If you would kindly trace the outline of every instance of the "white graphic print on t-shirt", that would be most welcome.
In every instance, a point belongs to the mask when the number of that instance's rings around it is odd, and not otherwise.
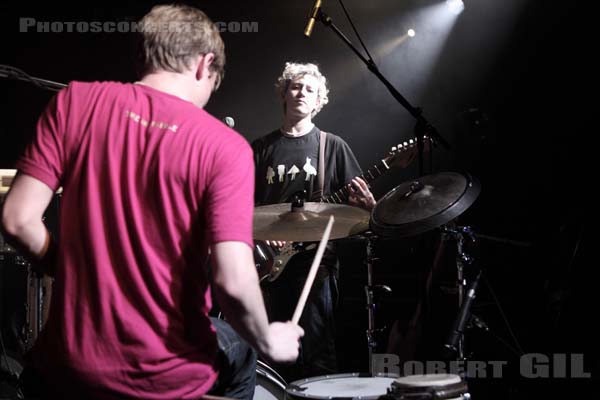
[[[270,166],[267,169],[266,179],[268,184],[273,184],[273,178],[275,175],[274,169]]]
[[[296,173],[297,175],[300,171],[298,167],[294,164],[289,170],[287,173],[289,175],[291,175],[291,179],[292,181],[295,179]]]
[[[311,158],[306,156],[306,161],[303,167],[303,171],[305,172],[305,181],[309,181],[312,176],[316,176],[317,174],[316,168],[311,164]],[[279,164],[277,167],[278,182],[284,182],[286,173],[286,166],[283,164]],[[275,171],[273,167],[269,166],[267,170],[266,176],[267,184],[274,184]],[[291,175],[290,180],[294,181],[297,174],[301,172],[299,168],[295,164],[290,168],[288,170],[287,175]]]
[[[317,172],[314,166],[311,165],[311,161],[310,157],[307,157],[306,159],[306,163],[304,164],[303,169],[306,173],[306,176],[305,181],[309,181],[311,175],[315,175],[316,177]]]

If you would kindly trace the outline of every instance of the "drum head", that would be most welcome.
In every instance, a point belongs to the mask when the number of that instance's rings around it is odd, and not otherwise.
[[[395,384],[399,386],[414,387],[437,386],[448,385],[457,383],[461,382],[461,378],[457,375],[447,374],[429,374],[425,375],[412,375],[399,378],[395,380]]]
[[[404,237],[422,233],[447,223],[461,214],[475,201],[480,192],[480,184],[475,178],[469,175],[456,172],[442,172],[406,182],[394,188],[378,201],[371,215],[370,224],[372,230],[381,236],[398,237]]]
[[[468,393],[467,384],[458,375],[448,374],[426,374],[424,375],[414,375],[402,377],[397,379],[392,383],[391,395],[401,398],[410,398],[415,400],[422,399],[445,399],[450,400],[459,399],[463,399],[465,394]]]
[[[292,382],[286,389],[288,396],[293,399],[321,399],[352,398],[369,400],[372,399],[377,399],[381,396],[386,394],[391,385],[395,381],[396,376],[389,375],[367,376],[357,373],[345,374],[329,375],[309,378]]]

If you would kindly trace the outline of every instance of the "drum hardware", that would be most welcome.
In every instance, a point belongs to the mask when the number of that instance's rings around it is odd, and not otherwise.
[[[332,229],[330,239],[337,239],[359,234],[367,230],[369,223],[369,212],[361,208],[346,205],[315,202],[306,202],[298,196],[292,203],[283,203],[256,207],[254,210],[253,221],[254,226],[253,237],[255,241],[254,252],[255,265],[261,281],[273,282],[282,274],[288,262],[295,254],[305,251],[312,250],[316,247],[313,242],[319,242],[330,216],[334,216],[336,222]],[[277,249],[263,242],[267,240],[288,241],[283,247]]]
[[[480,268],[470,284],[466,278],[465,269],[470,267],[475,261],[474,257],[468,254],[466,250],[468,243],[475,244],[479,235],[468,226],[443,226],[441,229],[444,240],[454,240],[456,244],[456,264],[457,274],[456,289],[458,305],[458,313],[444,346],[446,354],[455,355],[458,361],[466,361],[467,357],[465,353],[465,330],[474,327],[488,333],[518,357],[524,354],[506,318],[503,319],[518,349],[514,348],[493,332],[481,318],[470,312],[472,304],[476,296],[479,281],[483,279],[493,297],[498,310],[503,314],[502,308],[494,294],[490,285]]]
[[[284,400],[285,396],[285,391],[287,384],[286,382],[276,371],[260,360],[257,360],[256,373],[256,383],[253,400]]]
[[[28,329],[27,337],[29,342],[29,348],[36,341],[42,330],[48,316],[51,292],[51,278],[48,277],[30,267],[29,272],[28,299],[29,299],[27,309],[28,321],[27,325]]]
[[[302,242],[319,241],[327,225],[330,215],[334,216],[335,220],[330,239],[336,239],[343,238],[361,233],[367,230],[369,225],[369,212],[361,208],[347,205],[315,202],[305,202],[300,205],[293,203],[281,203],[256,207],[254,211],[253,223],[254,227],[253,234],[254,240],[272,240],[296,242]]]
[[[473,316],[470,311],[473,302],[475,298],[478,285],[482,275],[482,270],[478,271],[476,276],[469,284],[465,276],[465,269],[473,264],[476,259],[467,252],[467,243],[476,244],[476,236],[471,227],[467,226],[457,226],[445,225],[440,228],[442,235],[442,240],[448,241],[453,240],[456,244],[456,255],[455,259],[456,273],[456,285],[457,305],[458,313],[444,346],[446,350],[455,355],[458,361],[466,361],[465,348],[465,336],[464,332],[468,324],[473,321],[477,322],[476,326],[486,329],[487,325],[480,318]]]
[[[378,344],[376,337],[377,334],[383,331],[385,327],[377,329],[375,326],[375,313],[377,305],[375,298],[376,293],[389,293],[393,291],[388,285],[373,285],[373,261],[379,260],[373,256],[373,242],[377,237],[368,231],[362,236],[367,239],[366,250],[366,256],[365,263],[367,267],[367,284],[364,288],[366,297],[366,307],[368,315],[368,327],[366,332],[368,349],[369,373],[373,375],[374,369],[374,361],[373,356],[376,352]]]
[[[457,353],[459,360],[464,360],[464,338],[463,331],[471,303],[474,297],[478,279],[469,288],[467,295],[471,296],[465,303],[465,289],[467,285],[464,272],[465,266],[472,264],[474,258],[466,252],[466,240],[475,241],[475,235],[469,226],[454,226],[452,222],[472,205],[479,195],[482,188],[477,179],[468,174],[449,171],[421,177],[398,185],[379,200],[372,212],[370,222],[371,230],[383,236],[399,238],[420,234],[440,227],[443,235],[442,240],[455,240],[457,244],[457,254],[456,258],[457,278],[456,286],[458,307],[461,311],[464,305],[465,321],[459,317],[464,313],[460,313],[446,345],[447,348]]]
[[[478,180],[470,175],[457,172],[448,171],[421,177],[415,180],[402,183],[391,190],[380,199],[371,213],[370,226],[373,232],[385,237],[401,238],[415,235],[429,231],[448,223],[460,215],[470,207],[477,198],[481,190]]]

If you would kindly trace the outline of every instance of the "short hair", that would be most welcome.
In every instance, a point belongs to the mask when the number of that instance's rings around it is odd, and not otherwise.
[[[319,71],[319,67],[315,64],[311,63],[304,63],[286,62],[284,69],[281,75],[277,80],[275,85],[279,95],[283,98],[287,91],[291,82],[295,79],[300,78],[306,75],[310,75],[316,77],[319,83],[317,94],[319,100],[319,104],[315,110],[311,113],[311,117],[313,117],[327,104],[329,100],[328,96],[329,90],[327,86],[327,81],[324,75]]]
[[[194,7],[183,5],[159,5],[152,8],[140,21],[140,71],[142,75],[160,70],[175,72],[181,72],[190,67],[193,58],[201,54],[214,53],[214,59],[210,66],[211,71],[217,74],[215,89],[219,86],[224,77],[225,57],[224,43],[217,28],[204,12]]]

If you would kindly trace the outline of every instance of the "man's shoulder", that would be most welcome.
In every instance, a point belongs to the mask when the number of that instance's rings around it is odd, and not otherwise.
[[[69,82],[68,87],[69,90],[78,91],[106,90],[120,90],[129,86],[133,84],[128,83],[113,81],[76,81],[78,80]]]
[[[326,132],[326,145],[332,146],[330,145],[332,145],[336,148],[342,146],[348,146],[346,142],[342,137],[331,132],[325,130],[321,130],[322,132]]]
[[[67,86],[60,91],[59,97],[67,98],[79,104],[86,102],[92,101],[92,99],[100,99],[120,97],[127,88],[133,84],[114,81],[79,81],[75,80],[70,82]]]

